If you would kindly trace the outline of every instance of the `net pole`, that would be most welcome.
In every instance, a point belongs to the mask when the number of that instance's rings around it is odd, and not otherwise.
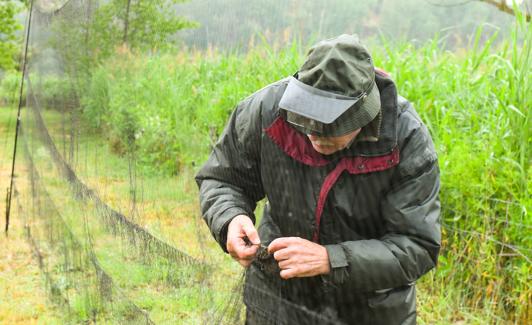
[[[5,227],[5,231],[6,237],[8,233],[10,217],[12,194],[14,182],[14,177],[16,158],[18,138],[20,127],[23,90],[26,71],[27,56],[30,33],[34,0],[31,0],[30,4],[30,8],[28,22],[26,32],[26,36],[24,52],[23,61],[22,74],[21,79],[18,105],[16,126],[13,153],[10,179],[10,183],[9,187],[7,191],[6,204]]]
[[[131,0],[127,0],[127,5],[126,9],[125,22],[123,38],[123,43],[126,44],[127,44],[128,40],[128,34],[129,20],[130,10]]]

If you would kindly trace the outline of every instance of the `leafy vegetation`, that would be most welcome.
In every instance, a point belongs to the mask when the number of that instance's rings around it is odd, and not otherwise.
[[[15,16],[22,8],[23,1],[13,0],[2,0],[0,3],[0,70],[9,70],[15,68],[16,64],[16,56],[19,52],[19,39],[17,35],[17,32],[22,29],[22,25],[16,20]]]
[[[152,50],[167,47],[172,36],[179,30],[196,27],[195,23],[175,14],[171,10],[172,6],[187,0],[158,0],[152,1],[130,0],[113,0],[101,5],[95,12],[91,26],[88,27],[90,32],[94,33],[90,38],[94,43],[89,46],[98,51],[100,56],[104,58],[113,53],[115,48],[122,44],[126,44],[132,49]]]
[[[201,162],[220,133],[230,112],[239,100],[270,82],[293,73],[299,63],[299,48],[295,45],[290,49],[275,53],[269,49],[258,48],[245,56],[212,54],[196,52],[182,52],[178,56],[170,55],[139,56],[128,52],[120,54],[95,71],[90,87],[85,100],[84,114],[92,125],[99,126],[108,131],[108,135],[119,152],[124,152],[129,144],[129,139],[134,138],[139,157],[144,165],[159,173],[178,173],[181,167]]]

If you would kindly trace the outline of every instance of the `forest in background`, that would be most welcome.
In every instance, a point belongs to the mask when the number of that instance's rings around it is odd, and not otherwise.
[[[510,34],[513,17],[481,1],[457,1],[407,0],[402,1],[386,0],[355,1],[349,0],[318,0],[314,1],[294,0],[286,1],[276,0],[260,1],[228,0],[224,1],[194,0],[176,6],[176,13],[199,23],[199,28],[179,32],[179,37],[183,39],[186,45],[204,48],[210,46],[226,49],[236,48],[245,49],[251,43],[261,42],[263,38],[267,43],[297,40],[307,44],[320,39],[333,37],[342,33],[357,34],[367,41],[378,41],[382,36],[388,41],[422,43],[432,38],[437,34],[446,38],[446,48],[458,49],[467,45],[469,39],[479,25],[484,24],[495,30],[500,29],[502,38]]]

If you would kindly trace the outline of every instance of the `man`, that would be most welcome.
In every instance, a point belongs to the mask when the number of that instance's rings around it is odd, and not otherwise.
[[[209,159],[197,175],[203,215],[215,238],[224,250],[247,269],[244,297],[248,324],[415,324],[415,281],[436,265],[440,245],[439,204],[439,172],[436,155],[430,135],[411,105],[397,94],[395,85],[387,75],[376,71],[369,53],[356,36],[343,35],[317,43],[309,52],[305,62],[296,74],[259,90],[238,105]],[[256,202],[266,197],[267,201],[258,230],[254,227]]]

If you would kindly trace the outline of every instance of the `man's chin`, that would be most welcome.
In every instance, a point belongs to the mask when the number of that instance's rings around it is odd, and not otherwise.
[[[312,145],[314,149],[315,150],[321,154],[325,155],[329,155],[334,153],[338,150],[333,146],[322,146],[312,143]]]

